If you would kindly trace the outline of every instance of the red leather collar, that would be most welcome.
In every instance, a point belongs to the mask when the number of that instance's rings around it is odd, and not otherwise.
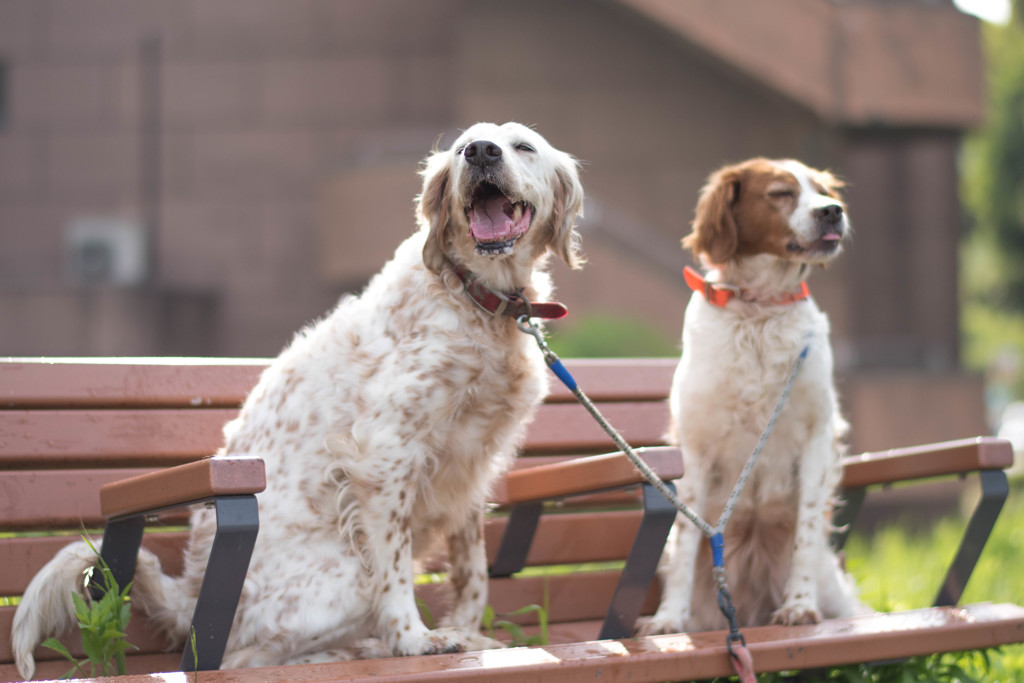
[[[569,311],[563,304],[556,302],[530,302],[523,297],[521,290],[506,293],[493,290],[481,283],[475,274],[459,265],[454,265],[454,270],[464,284],[464,289],[471,299],[478,307],[494,316],[506,316],[517,319],[524,315],[544,319],[557,319],[565,317]]]
[[[701,293],[708,302],[716,306],[723,307],[736,297],[742,298],[742,290],[736,287],[709,282],[694,269],[688,266],[683,269],[684,278],[687,284],[693,291]],[[801,282],[799,291],[790,293],[769,301],[768,303],[782,305],[797,302],[810,297],[810,292],[806,282]]]

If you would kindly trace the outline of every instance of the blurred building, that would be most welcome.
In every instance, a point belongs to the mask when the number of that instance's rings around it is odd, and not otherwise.
[[[948,0],[330,0],[0,0],[0,355],[274,355],[300,326],[326,311],[342,292],[358,290],[412,228],[417,165],[436,142],[446,147],[459,129],[479,120],[533,123],[554,145],[582,159],[588,200],[583,243],[591,264],[579,273],[556,267],[560,296],[574,312],[567,326],[597,313],[643,322],[670,339],[677,339],[687,295],[679,271],[688,259],[679,247],[705,176],[717,166],[755,155],[796,157],[844,176],[856,235],[846,254],[830,270],[814,275],[811,289],[831,317],[844,397],[855,428],[854,448],[872,448],[981,433],[985,428],[980,381],[959,371],[956,249],[962,221],[957,195],[957,150],[962,134],[982,120],[982,69],[977,20],[959,13]]]

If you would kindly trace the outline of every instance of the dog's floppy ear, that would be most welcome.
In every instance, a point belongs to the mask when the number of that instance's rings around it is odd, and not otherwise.
[[[734,256],[738,247],[738,230],[732,210],[732,206],[738,198],[740,189],[740,175],[736,169],[732,167],[720,170],[710,177],[708,182],[701,191],[692,225],[692,232],[683,239],[682,243],[685,248],[691,249],[698,258],[703,255],[712,264],[723,264]]]
[[[554,200],[550,227],[552,232],[550,244],[551,249],[571,268],[576,269],[581,268],[585,261],[579,250],[579,236],[575,229],[575,222],[583,213],[584,190],[578,176],[578,162],[569,154],[561,153],[556,167],[553,192]]]
[[[426,226],[429,230],[423,250],[423,260],[428,269],[436,273],[442,269],[447,249],[447,242],[449,238],[451,194],[451,154],[446,151],[438,151],[430,155],[425,161],[421,174],[423,178],[423,191],[417,198],[417,215],[421,226]]]

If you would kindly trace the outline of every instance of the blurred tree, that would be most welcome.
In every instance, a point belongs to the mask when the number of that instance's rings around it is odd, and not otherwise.
[[[986,123],[966,140],[963,157],[963,200],[971,219],[971,228],[964,241],[962,252],[963,327],[965,341],[965,362],[977,369],[990,368],[999,355],[1024,353],[1024,0],[1011,0],[1011,18],[1005,25],[985,24],[982,28],[987,62],[988,98]],[[1016,377],[1011,383],[1017,397],[1024,396],[1024,377]]]

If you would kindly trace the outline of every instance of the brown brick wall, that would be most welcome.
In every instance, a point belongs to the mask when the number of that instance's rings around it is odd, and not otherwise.
[[[555,266],[558,291],[574,312],[566,325],[590,312],[643,318],[676,341],[687,295],[677,271],[688,261],[677,241],[687,232],[698,190],[709,172],[721,164],[756,155],[799,157],[845,175],[856,234],[846,256],[811,280],[812,291],[832,318],[837,359],[852,382],[844,389],[863,448],[938,434],[927,421],[944,420],[952,437],[984,428],[976,413],[981,400],[974,380],[927,384],[927,375],[892,389],[905,406],[923,396],[941,401],[920,417],[896,417],[877,398],[886,376],[864,378],[858,365],[956,369],[955,248],[959,221],[954,158],[958,131],[930,137],[902,129],[880,136],[833,128],[813,111],[707,51],[706,46],[615,2],[583,0],[287,0],[0,0],[0,58],[9,69],[9,110],[0,145],[0,355],[186,353],[265,356],[275,354],[301,325],[325,312],[343,289],[357,288],[412,228],[413,172],[439,136],[448,145],[457,130],[479,120],[518,120],[534,125],[557,146],[581,157],[586,191],[607,211],[582,229],[592,264],[580,273]],[[125,291],[71,289],[65,272],[64,231],[78,216],[143,219],[140,138],[146,107],[142,44],[160,35],[160,195],[157,288]],[[383,169],[391,180],[375,194],[358,184]],[[321,213],[339,186],[345,203]]]
[[[403,158],[411,174],[438,134],[452,125],[454,103],[450,38],[452,9],[461,3],[448,0],[323,2],[319,0],[267,1],[8,0],[0,3],[0,56],[9,71],[8,116],[0,136],[0,307],[6,306],[5,322],[29,315],[29,302],[54,309],[0,331],[0,354],[182,353],[141,304],[123,302],[150,301],[152,311],[171,311],[165,300],[179,290],[217,303],[215,315],[178,317],[202,326],[188,340],[190,352],[233,355],[273,355],[303,323],[321,314],[342,290],[336,281],[320,277],[315,268],[315,207],[320,188],[348,168],[385,156]],[[155,239],[158,257],[156,290],[94,295],[106,304],[69,316],[67,308],[93,295],[69,287],[64,232],[79,217],[145,220],[144,179],[149,170],[141,162],[148,102],[144,99],[154,67],[143,59],[143,45],[159,39],[159,222]],[[121,342],[113,346],[95,331],[109,325]],[[352,232],[348,248],[358,247],[368,234]]]

